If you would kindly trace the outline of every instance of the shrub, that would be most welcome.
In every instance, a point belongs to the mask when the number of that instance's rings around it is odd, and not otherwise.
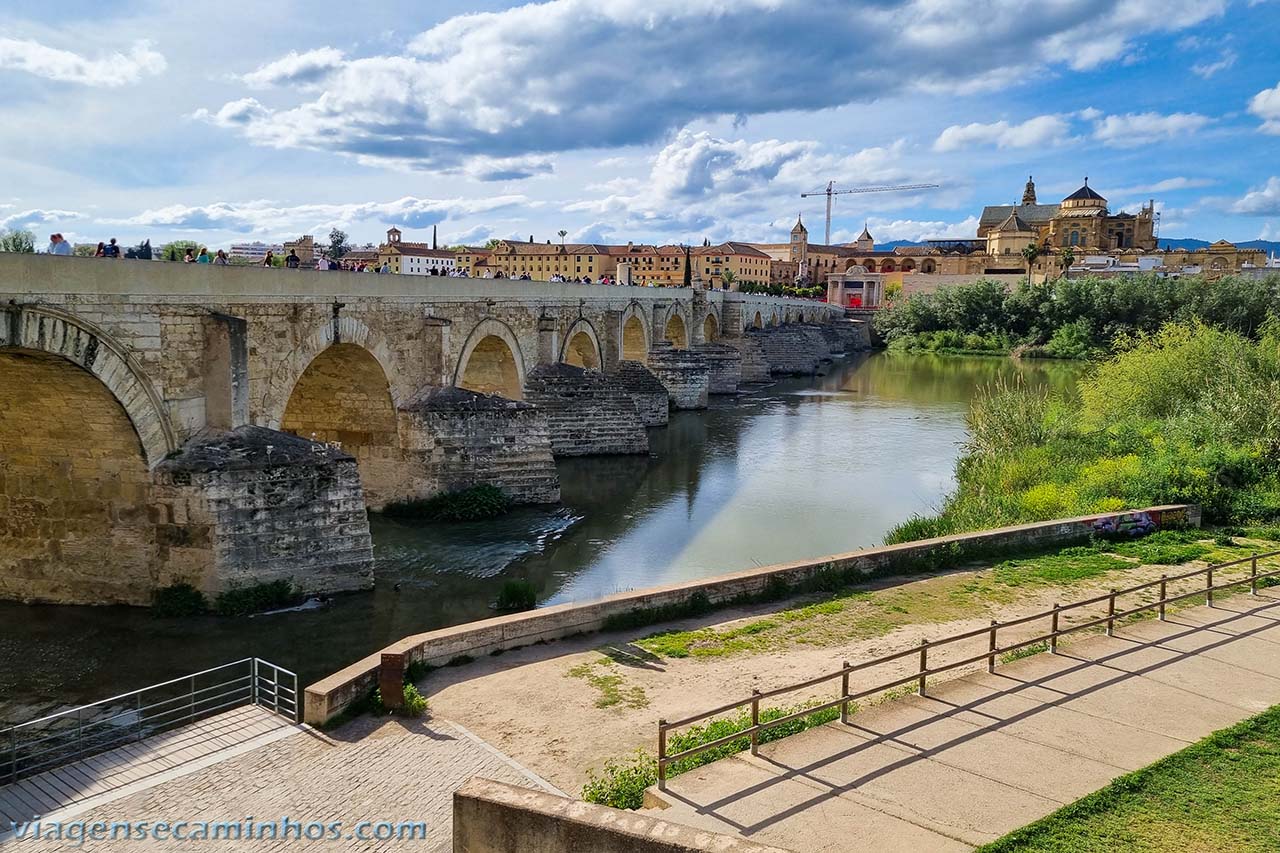
[[[283,579],[241,587],[233,587],[219,594],[215,599],[214,608],[219,615],[228,616],[242,616],[275,608],[288,606],[296,601],[297,596],[291,579]]]
[[[429,707],[428,701],[420,692],[416,686],[410,683],[405,683],[403,687],[403,703],[401,707],[394,709],[390,709],[383,703],[380,688],[376,688],[368,701],[368,710],[376,716],[383,716],[390,713],[408,717],[421,717]]]
[[[527,580],[521,579],[512,579],[506,581],[500,590],[496,600],[495,606],[497,610],[505,612],[523,611],[533,609],[537,603],[537,595],[533,584]]]
[[[657,763],[655,758],[647,754],[641,748],[627,760],[607,760],[599,776],[593,769],[588,771],[588,780],[582,789],[581,798],[586,801],[615,808],[635,810],[642,807],[644,790],[657,782]]]
[[[387,505],[383,510],[384,514],[393,517],[412,518],[431,521],[459,522],[485,520],[503,515],[511,509],[512,499],[498,487],[483,484],[456,491],[445,493],[428,499],[394,502]]]
[[[208,603],[204,594],[189,584],[181,583],[155,590],[152,601],[152,614],[161,617],[178,617],[199,615],[208,611]]]

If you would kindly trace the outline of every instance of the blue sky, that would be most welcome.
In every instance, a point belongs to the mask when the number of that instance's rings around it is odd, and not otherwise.
[[[434,225],[449,244],[498,237],[616,241],[783,240],[799,211],[820,240],[823,200],[798,197],[832,179],[839,185],[939,182],[938,191],[840,197],[832,239],[851,240],[867,220],[877,240],[972,236],[982,205],[1016,202],[1028,174],[1035,174],[1041,202],[1058,201],[1088,178],[1117,211],[1156,198],[1164,237],[1280,239],[1280,63],[1272,42],[1280,27],[1278,0],[556,0],[525,5],[424,3],[63,2],[51,16],[47,3],[10,0],[0,41],[0,227],[31,227],[41,238],[56,229],[78,241],[189,238],[213,246],[345,229],[357,242],[378,241],[391,224],[422,240]]]

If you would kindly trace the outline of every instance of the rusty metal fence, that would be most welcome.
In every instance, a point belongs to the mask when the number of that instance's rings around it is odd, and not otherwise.
[[[1164,575],[1155,580],[1065,604],[1056,604],[1048,610],[1002,622],[993,619],[988,627],[974,629],[932,641],[924,640],[917,646],[854,664],[845,661],[840,670],[767,691],[754,691],[750,697],[674,721],[658,720],[658,787],[664,790],[670,764],[748,737],[752,754],[757,753],[762,732],[828,709],[839,707],[841,723],[848,723],[850,703],[914,682],[920,696],[926,693],[927,677],[984,662],[988,672],[994,672],[999,656],[1044,643],[1050,653],[1056,654],[1059,637],[1101,626],[1112,637],[1116,621],[1154,609],[1164,622],[1168,605],[1203,595],[1208,606],[1213,607],[1215,592],[1248,585],[1251,594],[1256,595],[1259,583],[1280,576],[1280,569],[1259,573],[1258,560],[1280,556],[1278,550],[1172,575]],[[668,733],[702,721],[749,707],[751,726],[713,740],[673,753],[668,753]],[[760,720],[761,701],[802,690],[839,679],[840,696],[764,722]],[[918,656],[916,671],[850,694],[850,674]],[[985,652],[930,667],[929,658],[931,650],[984,636],[989,640]],[[1049,620],[1049,631],[1005,646],[999,646],[999,632],[1041,621]],[[1106,603],[1106,615],[1061,627],[1062,614]],[[1150,590],[1159,590],[1157,599],[1123,609],[1116,609],[1121,598]],[[1190,591],[1170,594],[1169,584],[1202,576],[1206,579],[1203,586]],[[1221,581],[1222,571],[1248,564],[1249,574],[1233,580]]]

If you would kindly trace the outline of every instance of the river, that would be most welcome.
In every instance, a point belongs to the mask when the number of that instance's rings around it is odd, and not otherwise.
[[[521,509],[493,522],[448,525],[413,524],[372,517],[377,586],[372,592],[339,597],[324,609],[242,619],[155,617],[146,608],[0,604],[0,718],[52,703],[89,701],[239,658],[256,655],[298,672],[304,685],[406,635],[494,615],[490,603],[505,580],[525,577],[538,589],[540,605],[580,601],[609,593],[875,545],[896,522],[937,507],[953,484],[954,463],[965,436],[966,406],[979,388],[1002,377],[1069,391],[1081,369],[1076,363],[1016,362],[1012,359],[875,353],[836,361],[825,376],[787,380],[737,398],[714,398],[707,411],[673,413],[668,427],[651,430],[650,455],[560,460],[563,506],[547,510]]]

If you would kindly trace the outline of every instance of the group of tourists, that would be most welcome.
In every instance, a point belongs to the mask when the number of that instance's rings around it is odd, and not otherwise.
[[[55,255],[70,256],[74,254],[74,246],[60,233],[56,232],[50,235],[49,243],[46,249],[46,254]],[[123,254],[116,238],[112,237],[108,242],[98,242],[92,257],[99,257],[117,259],[122,258]]]

